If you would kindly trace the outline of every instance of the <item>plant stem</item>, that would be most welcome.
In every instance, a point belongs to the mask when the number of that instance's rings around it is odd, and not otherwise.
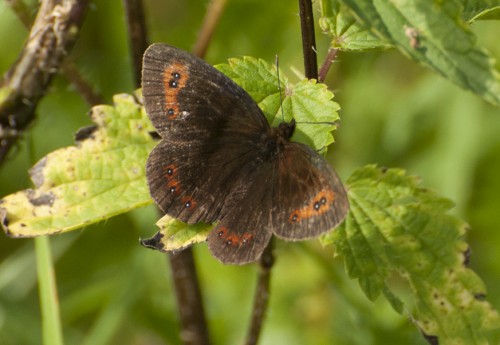
[[[42,332],[44,345],[63,345],[63,340],[56,284],[52,262],[52,258],[49,238],[45,236],[34,238],[36,255],[40,303],[42,319]]]
[[[61,67],[61,71],[66,79],[73,85],[78,93],[87,104],[91,106],[102,104],[104,103],[103,97],[94,90],[92,86],[84,77],[80,72],[77,66],[73,62],[68,59],[67,61],[64,61]]]
[[[125,9],[129,43],[130,47],[130,52],[135,86],[140,88],[141,82],[142,57],[148,45],[148,41],[143,9],[142,0],[123,0],[124,9]]]
[[[304,70],[306,78],[311,79],[318,79],[318,74],[317,59],[315,37],[314,20],[311,0],[299,0],[299,9],[301,26],[304,63]]]
[[[176,253],[169,253],[168,255],[171,267],[181,325],[182,330],[180,335],[184,345],[206,345],[210,344],[208,332],[206,325],[205,314],[203,305],[193,256],[191,247]]]
[[[329,70],[332,64],[335,60],[337,56],[338,52],[338,49],[334,48],[329,48],[327,56],[320,69],[318,77],[318,81],[322,83],[325,80]]]
[[[211,0],[206,12],[202,26],[199,32],[198,37],[193,49],[194,54],[200,57],[204,57],[216,27],[224,10],[227,0]]]
[[[275,259],[273,253],[273,237],[263,253],[259,262],[260,268],[256,290],[253,310],[251,322],[245,345],[253,345],[257,344],[267,309],[269,298],[270,284],[271,270],[274,264]]]

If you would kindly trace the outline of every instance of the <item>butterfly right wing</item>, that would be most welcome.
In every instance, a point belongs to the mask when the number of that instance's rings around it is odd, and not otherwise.
[[[279,178],[273,190],[272,232],[280,238],[293,241],[306,239],[318,236],[331,230],[343,221],[347,214],[349,207],[346,191],[336,173],[326,160],[311,148],[303,144],[292,142],[288,142],[284,147],[277,162],[280,173]]]
[[[220,221],[208,236],[208,244],[212,254],[225,264],[243,264],[257,260],[264,250],[272,234],[286,240],[304,240],[328,232],[344,220],[349,208],[347,196],[342,184],[333,169],[326,160],[309,147],[299,143],[287,142],[279,154],[273,160],[259,163],[249,167],[233,188],[233,193],[227,196]]]

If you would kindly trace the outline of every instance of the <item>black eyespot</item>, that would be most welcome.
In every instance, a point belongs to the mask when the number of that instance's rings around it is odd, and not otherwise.
[[[167,114],[171,116],[172,115],[174,115],[174,109],[171,108],[167,110]]]
[[[179,87],[178,86],[178,82],[175,80],[170,80],[169,83],[170,87],[175,88]]]
[[[228,245],[232,245],[232,240],[227,240],[226,243]]]
[[[218,234],[219,237],[222,237],[224,234],[223,230],[222,232],[221,230]]]
[[[314,208],[315,210],[319,210],[320,206],[320,203],[319,202],[315,202],[314,204]]]
[[[174,77],[172,78],[179,79],[180,79],[181,75],[177,72],[173,72],[171,75]]]
[[[324,205],[324,203],[325,205],[327,201],[325,197],[323,197],[320,199],[320,203]]]
[[[296,222],[298,219],[297,213],[296,215],[295,213],[292,217],[292,222]]]
[[[176,187],[174,186],[170,188],[170,192],[173,193],[176,191]]]
[[[187,201],[185,204],[185,207],[188,208],[191,206],[191,201]]]
[[[167,168],[166,172],[168,176],[169,175],[173,175],[173,169],[171,168]]]

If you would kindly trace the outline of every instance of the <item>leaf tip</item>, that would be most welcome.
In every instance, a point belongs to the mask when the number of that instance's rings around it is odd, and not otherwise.
[[[0,224],[8,236],[11,236],[11,234],[9,230],[9,220],[7,216],[7,211],[5,208],[1,207],[0,208]],[[1,201],[0,199],[0,205],[4,202],[3,198]]]
[[[81,142],[87,139],[94,139],[94,132],[95,132],[100,128],[96,125],[90,125],[81,128],[76,132],[74,136],[74,140],[77,142]]]
[[[139,240],[140,244],[145,247],[148,248],[162,251],[164,248],[164,244],[162,243],[162,239],[164,236],[161,232],[157,232],[153,237]]]

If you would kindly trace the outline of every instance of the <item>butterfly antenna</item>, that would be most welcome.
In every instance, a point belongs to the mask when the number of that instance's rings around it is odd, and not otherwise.
[[[278,87],[280,98],[280,104],[282,119],[283,122],[285,122],[284,116],[283,103],[283,97],[281,88],[281,84],[279,70],[279,58],[277,54],[276,55],[275,61],[277,74],[278,82]]]

